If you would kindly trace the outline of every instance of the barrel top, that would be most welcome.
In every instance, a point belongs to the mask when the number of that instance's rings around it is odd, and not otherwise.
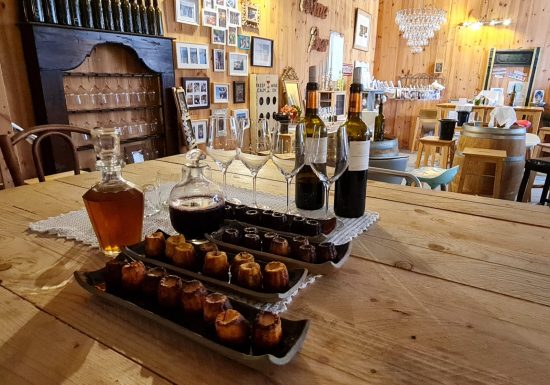
[[[472,126],[464,123],[462,135],[469,133],[484,134],[502,135],[517,136],[521,136],[525,137],[526,131],[527,130],[523,127],[505,129],[507,128],[487,127]]]

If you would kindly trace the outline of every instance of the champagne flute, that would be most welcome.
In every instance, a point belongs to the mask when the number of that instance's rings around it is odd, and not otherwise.
[[[330,134],[326,137],[321,136],[324,127],[319,126],[315,126],[313,136],[308,149],[310,163],[314,172],[322,182],[325,189],[325,204],[324,219],[328,219],[329,193],[332,185],[343,173],[347,169],[349,161],[349,147],[346,127],[342,126],[335,132]]]
[[[270,135],[267,119],[259,119],[256,126],[252,130],[252,124],[246,125],[246,120],[240,120],[238,148],[238,154],[239,158],[251,173],[253,180],[253,207],[258,208],[267,209],[267,207],[260,207],[257,205],[256,192],[256,181],[257,175],[260,170],[267,162],[271,156]]]
[[[301,170],[305,163],[306,149],[305,143],[306,139],[305,127],[303,123],[297,123],[295,130],[294,135],[288,132],[288,123],[277,122],[272,138],[271,145],[271,157],[273,162],[285,178],[286,184],[286,213],[291,215],[289,192],[291,182],[295,175]]]
[[[210,122],[208,130],[206,149],[207,154],[212,158],[220,169],[223,177],[223,186],[224,194],[227,195],[227,190],[226,174],[229,166],[237,156],[237,148],[238,144],[237,133],[237,125],[234,117],[216,116],[210,116]],[[229,200],[231,203],[240,204],[240,201],[233,198]]]

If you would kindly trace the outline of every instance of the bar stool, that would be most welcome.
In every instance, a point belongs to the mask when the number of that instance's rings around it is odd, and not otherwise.
[[[546,203],[550,203],[550,199],[548,199],[548,193],[550,186],[550,157],[541,158],[531,159],[527,160],[525,164],[525,170],[520,186],[517,198],[517,202],[522,202],[527,185],[529,179],[533,170],[535,174],[538,172],[546,174],[546,178],[543,187],[539,204],[543,205]]]
[[[417,142],[424,132],[428,130],[433,130],[433,135],[438,135],[437,129],[438,129],[439,122],[437,118],[438,116],[438,111],[429,109],[421,109],[418,116],[417,116],[411,149],[413,152],[416,148]]]
[[[498,198],[500,194],[500,190],[503,166],[503,162],[507,155],[506,151],[502,150],[498,150],[475,148],[466,147],[463,151],[464,159],[457,192],[462,194],[466,176],[471,174],[470,170],[476,166],[476,162],[489,163],[495,164],[495,171],[493,187],[493,198]]]
[[[454,155],[454,147],[456,139],[448,140],[441,140],[437,137],[433,136],[428,136],[419,139],[419,146],[416,163],[416,168],[420,167],[421,161],[423,166],[428,166],[429,160],[431,157],[431,166],[435,166],[435,157],[438,149],[440,149],[440,163],[439,167],[446,169],[452,162]]]

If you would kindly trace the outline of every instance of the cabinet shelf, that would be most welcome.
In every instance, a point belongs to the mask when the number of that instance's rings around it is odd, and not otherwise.
[[[129,107],[106,108],[96,109],[69,110],[66,111],[70,114],[75,114],[96,113],[112,112],[121,111],[131,111],[146,110],[157,109],[162,108],[162,105],[155,105],[151,106]]]
[[[121,145],[128,144],[141,141],[153,139],[159,139],[164,138],[164,134],[149,134],[151,135],[146,135],[129,138],[119,140]],[[77,151],[82,151],[91,150],[95,147],[91,144],[87,144],[87,145],[78,146]]]
[[[145,73],[108,73],[86,72],[65,72],[63,76],[78,77],[88,77],[111,78],[133,78],[131,77],[140,78],[157,78],[161,76],[157,74]]]

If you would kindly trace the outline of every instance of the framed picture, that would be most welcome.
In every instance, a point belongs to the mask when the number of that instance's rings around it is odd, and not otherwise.
[[[436,62],[434,65],[434,72],[435,74],[439,74],[443,72],[443,62]]]
[[[215,0],[203,0],[203,8],[214,9],[215,6],[214,1]]]
[[[213,83],[213,103],[228,103],[229,101],[229,84],[221,83]]]
[[[189,109],[187,103],[187,98],[185,90],[183,87],[172,87],[175,102],[178,115],[178,123],[184,137],[186,145],[190,148],[194,148],[195,144],[195,137],[194,137],[189,113]]]
[[[535,90],[533,94],[533,100],[532,102],[536,104],[542,104],[544,101],[545,91],[540,89],[536,90]]]
[[[183,43],[176,43],[177,61],[177,69],[209,69],[209,47],[210,46],[206,45]]]
[[[250,5],[246,5],[246,20],[251,23],[257,24],[259,23],[259,19],[260,13],[258,8],[254,6]]]
[[[226,5],[226,0],[215,0],[215,5],[218,7],[225,7]]]
[[[205,109],[210,107],[209,89],[210,85],[210,81],[208,77],[182,77],[183,87],[186,94],[186,101],[189,110],[196,109]]]
[[[212,27],[217,27],[218,23],[218,14],[215,9],[203,8],[202,13],[202,22],[203,26]]]
[[[247,35],[238,35],[238,48],[242,50],[250,50],[251,40],[251,36]]]
[[[231,27],[241,27],[241,15],[239,11],[231,9],[228,9],[228,18],[229,18],[228,22],[228,26]]]
[[[299,82],[296,80],[283,80],[284,93],[286,98],[286,103],[290,106],[296,105],[297,106],[302,107]]]
[[[233,8],[233,9],[237,8],[238,0],[226,0],[226,7],[229,8]]]
[[[256,37],[252,37],[251,44],[251,54],[252,66],[267,67],[273,67],[273,40],[262,38]]]
[[[208,120],[204,119],[200,119],[202,120],[198,120],[192,121],[192,127],[195,140],[196,144],[206,143],[207,132],[208,128]]]
[[[228,27],[227,30],[227,45],[230,46],[236,47],[237,45],[237,28],[235,27]]]
[[[242,120],[246,120],[247,124],[244,128],[249,128],[250,124],[249,115],[249,110],[247,109],[236,109],[232,111],[233,115],[237,121]]]
[[[229,76],[248,76],[248,54],[234,53],[230,51],[228,60],[229,66]]]
[[[198,0],[175,0],[175,6],[176,22],[194,25],[199,25],[199,9]]]
[[[233,103],[245,103],[246,97],[246,83],[243,81],[233,81]]]
[[[358,8],[356,11],[356,18],[354,40],[354,44],[353,48],[358,50],[369,51],[369,44],[371,32],[370,30],[371,26],[371,15],[365,11]]]
[[[228,24],[228,19],[227,8],[220,6],[218,8],[217,6],[218,20],[218,27],[221,28],[227,28]]]
[[[226,68],[225,51],[224,49],[213,49],[213,66],[214,72],[225,72]]]
[[[211,44],[222,45],[226,45],[226,36],[227,30],[224,28],[220,28],[214,27],[212,28],[211,29]]]

